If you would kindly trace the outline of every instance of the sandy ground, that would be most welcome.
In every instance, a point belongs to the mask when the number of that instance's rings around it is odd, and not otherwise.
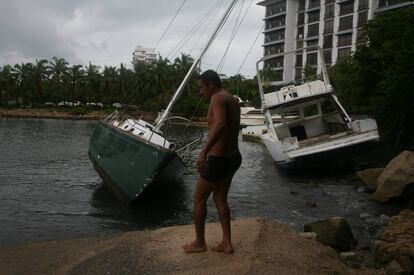
[[[99,237],[73,240],[39,242],[13,246],[0,246],[0,274],[164,274],[168,273],[177,274],[379,274],[377,270],[350,269],[339,258],[334,250],[324,246],[315,241],[302,237],[285,225],[275,221],[251,218],[232,221],[233,239],[235,253],[230,255],[209,251],[201,253],[189,254],[184,253],[180,246],[192,241],[194,234],[192,225],[168,227],[152,231],[139,231]],[[219,224],[208,224],[206,229],[207,237],[207,244],[211,246],[217,244],[221,238],[221,230]]]

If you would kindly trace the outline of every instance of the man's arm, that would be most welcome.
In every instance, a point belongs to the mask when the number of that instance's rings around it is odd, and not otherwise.
[[[208,137],[201,150],[197,164],[197,170],[201,173],[204,168],[204,164],[208,153],[211,149],[219,140],[226,126],[226,105],[225,98],[221,96],[217,95],[211,98],[210,107],[210,112],[212,112],[213,122],[209,127]]]

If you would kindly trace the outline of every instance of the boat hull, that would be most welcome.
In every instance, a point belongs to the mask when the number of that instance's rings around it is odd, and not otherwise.
[[[131,204],[144,190],[150,184],[168,174],[168,179],[171,180],[179,178],[184,170],[184,164],[174,152],[149,143],[144,140],[132,135],[104,122],[99,122],[95,128],[90,142],[89,155],[94,165],[95,169],[108,187],[121,200]]]

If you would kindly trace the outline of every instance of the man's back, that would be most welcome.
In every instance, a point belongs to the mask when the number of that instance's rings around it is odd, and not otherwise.
[[[219,139],[214,145],[209,152],[209,155],[220,156],[229,156],[238,151],[238,138],[240,123],[240,109],[239,104],[236,99],[225,91],[222,90],[212,96],[209,108],[208,117],[209,133],[214,124],[224,124],[224,128],[222,134]]]

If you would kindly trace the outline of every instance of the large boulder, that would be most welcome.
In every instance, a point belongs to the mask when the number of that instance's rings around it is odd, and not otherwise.
[[[374,191],[377,189],[377,180],[378,178],[384,170],[384,168],[370,168],[372,169],[367,169],[359,171],[356,174],[364,183],[368,190],[373,192]]]
[[[374,199],[379,202],[383,202],[387,201],[392,198],[402,195],[407,186],[414,183],[414,152],[408,151],[404,151],[396,157],[390,161],[381,174],[378,178],[378,185],[376,191],[373,195]]]
[[[348,251],[354,249],[357,243],[353,236],[352,231],[349,225],[345,219],[341,217],[332,217],[328,219],[312,222],[304,225],[304,232],[314,232],[317,234],[316,239],[323,244],[331,247],[338,251]]]
[[[387,270],[401,270],[403,274],[414,274],[414,211],[408,210],[403,210],[396,216],[392,217],[390,223],[384,231],[375,242],[374,247],[374,255],[377,262],[381,265],[385,266]]]

